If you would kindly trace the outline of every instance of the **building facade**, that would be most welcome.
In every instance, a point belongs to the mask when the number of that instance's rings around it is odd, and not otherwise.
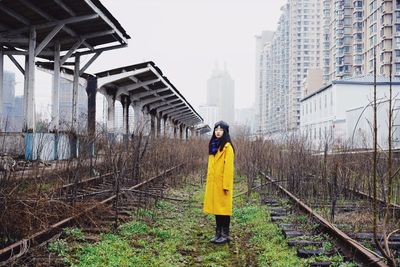
[[[4,71],[3,75],[3,93],[1,116],[1,129],[8,132],[9,131],[13,131],[15,127],[14,109],[15,87],[15,74],[12,72]]]
[[[333,144],[344,144],[355,147],[370,147],[371,141],[366,142],[362,141],[365,136],[371,136],[372,116],[371,112],[372,108],[373,90],[373,76],[360,77],[337,80],[304,97],[301,101],[301,122],[300,131],[303,137],[312,141],[314,149],[323,149],[324,143]],[[378,123],[380,135],[388,136],[384,129],[388,124],[388,113],[383,107],[388,99],[389,83],[389,79],[381,76],[377,79],[377,96],[378,102],[383,104],[378,104],[378,109],[381,114]],[[393,91],[393,95],[400,95],[400,79],[395,79],[392,84]],[[381,138],[380,144],[385,145],[384,140]],[[363,134],[358,130],[362,128]]]
[[[336,0],[331,2],[332,6],[329,17],[330,25],[330,55],[329,80],[333,80],[370,74],[374,73],[374,52],[376,55],[377,75],[390,76],[391,56],[393,65],[393,75],[400,76],[400,1],[388,1]],[[329,4],[329,1],[325,1],[324,6]]]
[[[322,68],[323,57],[321,52],[322,50],[323,15],[322,0],[311,0],[307,1],[297,0],[290,0],[289,33],[289,85],[288,108],[288,130],[299,128],[300,124],[300,110],[301,88],[302,82],[307,76],[309,68],[315,69]]]
[[[235,123],[234,113],[235,109],[234,104],[235,99],[234,95],[235,93],[234,84],[234,79],[233,81],[225,66],[224,70],[221,70],[216,66],[211,76],[207,82],[207,106],[213,106],[218,108],[218,120],[223,120],[231,124]]]
[[[264,62],[264,56],[265,46],[269,45],[273,38],[274,32],[270,31],[264,31],[259,35],[255,36],[256,45],[255,52],[255,88],[255,107],[256,132],[260,133],[266,129],[262,129],[262,123],[263,121],[261,117],[262,112],[261,108],[263,108],[261,102],[263,98],[262,93],[263,95],[263,83],[264,83],[262,78],[265,71],[263,68]]]
[[[288,91],[289,82],[288,78],[289,64],[289,3],[281,8],[282,14],[280,17],[277,31],[270,35],[268,39],[264,38],[264,43],[261,47],[259,43],[262,38],[256,39],[256,45],[259,50],[256,59],[257,68],[256,83],[256,124],[257,133],[267,135],[281,131],[285,131],[288,126],[288,115],[287,111],[289,90]],[[266,34],[263,31],[263,36]]]
[[[62,77],[60,79],[59,95],[59,99],[60,129],[62,131],[66,131],[70,130],[72,119],[72,100],[73,82],[69,79]],[[85,130],[86,128],[88,110],[87,103],[86,83],[80,81],[78,88],[77,111],[78,130]]]

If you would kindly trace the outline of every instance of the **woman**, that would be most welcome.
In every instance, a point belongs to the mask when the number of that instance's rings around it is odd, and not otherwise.
[[[204,213],[213,214],[216,216],[216,227],[215,236],[211,241],[212,243],[221,244],[229,242],[229,233],[230,217],[232,213],[233,185],[234,167],[234,149],[229,134],[229,125],[223,121],[219,121],[214,126],[214,131],[209,144],[209,150],[208,169],[206,186],[204,204]]]

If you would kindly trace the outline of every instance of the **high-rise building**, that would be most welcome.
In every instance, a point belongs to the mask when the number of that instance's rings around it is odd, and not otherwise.
[[[273,31],[264,31],[259,35],[255,36],[256,43],[255,56],[255,112],[256,128],[256,132],[260,133],[264,130],[262,125],[264,125],[262,116],[264,116],[262,110],[263,106],[261,102],[263,98],[263,88],[264,88],[263,84],[264,82],[262,78],[265,71],[264,67],[263,69],[265,58],[265,48],[272,40],[274,33]]]
[[[330,30],[331,4],[331,0],[323,0],[322,3],[323,14],[323,19],[322,26],[323,24],[322,46],[322,55],[323,61],[322,65],[323,75],[323,80],[324,84],[328,83],[330,79],[330,62],[331,64],[330,55],[330,46],[331,42],[330,38],[331,34],[330,35]]]
[[[267,134],[273,134],[286,131],[288,128],[288,107],[289,85],[289,27],[290,11],[288,3],[281,8],[282,14],[279,20],[277,31],[275,33],[270,47],[267,43],[266,50],[269,46],[270,52],[265,52],[265,59],[266,59],[264,75],[265,82],[263,84],[265,85],[264,89],[266,102],[264,113],[265,111],[265,117],[263,123],[263,132]]]
[[[289,84],[288,107],[288,129],[297,129],[300,124],[300,110],[301,88],[302,82],[307,76],[308,70],[322,68],[323,57],[321,52],[323,26],[322,0],[311,0],[307,1],[297,0],[289,0],[289,22],[290,20],[289,29]]]
[[[14,105],[15,89],[15,74],[12,72],[4,71],[3,76],[3,102],[1,115],[2,115],[1,121],[2,127],[5,131],[11,131],[14,127],[14,116],[13,109]]]
[[[234,80],[232,79],[225,66],[224,70],[220,70],[216,65],[211,76],[207,82],[207,106],[214,106],[218,108],[218,120],[223,120],[229,123],[233,124],[235,120],[234,115],[234,100],[235,102],[234,93]]]
[[[23,113],[23,104],[24,104],[22,95],[18,95],[20,96],[15,96],[14,101],[13,108],[14,120],[14,124],[13,131],[19,132],[22,131],[23,121],[24,118]]]
[[[332,6],[328,20],[330,21],[330,54],[329,58],[330,62],[329,80],[333,80],[370,74],[374,73],[374,50],[376,54],[377,75],[389,76],[392,56],[393,60],[393,74],[400,77],[400,1],[379,1],[375,0],[366,2],[361,0],[336,0],[331,2]],[[327,4],[330,2],[325,0],[323,5]]]
[[[72,119],[72,100],[73,82],[69,79],[61,77],[60,79],[59,100],[60,127],[60,130],[67,131],[65,130],[70,130]],[[77,110],[78,129],[86,129],[85,124],[86,126],[88,110],[87,105],[87,94],[85,89],[86,87],[84,83],[79,83],[78,89]]]
[[[353,14],[353,3],[349,0],[336,0],[331,2],[332,6],[331,5],[329,17],[325,17],[325,23],[328,19],[330,22],[330,57],[329,80],[334,80],[352,76],[353,74],[353,55],[362,51],[359,46],[362,46],[363,28],[362,15],[362,11],[355,10]],[[354,63],[360,64],[359,58],[354,57]]]

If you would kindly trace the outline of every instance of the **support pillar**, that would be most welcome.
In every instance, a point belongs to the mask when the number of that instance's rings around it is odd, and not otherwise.
[[[108,133],[114,133],[115,129],[115,97],[113,96],[107,96],[108,109],[107,110],[107,129]]]
[[[188,140],[189,138],[189,127],[186,126],[185,129],[185,140]]]
[[[168,124],[167,123],[168,118],[167,117],[163,117],[163,133],[164,137],[166,137],[168,133],[167,130],[168,130],[167,127]]]
[[[156,116],[152,114],[149,113],[150,119],[150,133],[153,138],[156,136]]]
[[[183,139],[183,124],[180,124],[179,127],[179,137],[182,141]]]
[[[29,48],[28,55],[25,59],[25,68],[24,101],[24,115],[23,132],[35,132],[35,117],[36,119],[35,112],[34,86],[35,78],[35,60],[36,38],[36,31],[35,27],[31,27],[30,32]]]
[[[3,108],[3,103],[4,79],[4,57],[3,48],[4,47],[0,46],[0,133],[5,128],[3,124],[4,118],[3,119],[4,110],[3,112],[4,106]]]
[[[193,127],[191,127],[190,130],[190,136],[192,137],[196,136],[195,132],[195,128]]]
[[[157,137],[161,137],[161,130],[162,118],[159,114],[157,117],[156,115],[156,135]]]
[[[97,82],[97,78],[94,76],[88,77],[86,91],[88,98],[88,113],[87,132],[89,137],[88,152],[90,156],[94,156],[94,143],[96,128],[96,104]]]
[[[59,99],[60,77],[60,43],[58,40],[55,44],[54,65],[53,85],[52,90],[52,108],[51,112],[52,126],[54,132],[57,133],[59,129]]]
[[[75,59],[74,74],[73,83],[72,102],[72,122],[71,129],[73,133],[77,133],[78,129],[77,116],[77,111],[78,91],[79,84],[80,60],[80,55],[76,53]]]
[[[143,125],[143,115],[142,108],[143,108],[140,104],[136,103],[134,105],[133,103],[134,115],[134,126],[135,124],[134,133],[136,133],[137,134],[141,129]]]
[[[122,97],[121,95],[121,99],[123,110],[123,128],[124,138],[127,142],[129,135],[129,112],[130,100],[129,96],[123,95]]]
[[[177,137],[177,133],[178,129],[177,131],[177,126],[174,122],[173,124],[174,136],[175,140]]]

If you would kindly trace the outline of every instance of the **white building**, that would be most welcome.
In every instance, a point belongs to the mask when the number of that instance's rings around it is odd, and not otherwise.
[[[364,115],[360,116],[364,107],[370,106],[373,100],[373,91],[374,89],[373,76],[367,76],[355,78],[337,80],[306,96],[301,101],[301,116],[300,127],[302,136],[307,138],[313,142],[314,148],[322,148],[325,142],[331,144],[335,143],[339,145],[344,143],[355,146],[361,146],[360,138],[364,138],[368,128],[363,124],[367,121],[372,124],[373,118],[370,112],[363,113]],[[380,103],[387,101],[389,94],[389,78],[377,77],[377,98]],[[380,113],[378,120],[379,127],[383,129],[387,123],[386,116],[382,113],[383,109],[378,106]],[[392,82],[393,96],[400,95],[400,79],[397,79]],[[363,135],[357,134],[354,138],[352,129],[356,128],[360,128],[364,131]],[[357,126],[358,117],[363,121]]]
[[[373,134],[372,130],[373,122],[373,105],[368,105],[366,106],[362,106],[346,111],[347,136],[353,148],[373,148]],[[389,131],[388,127],[389,123],[389,102],[387,97],[378,101],[377,109],[378,135],[377,135],[379,147],[383,149],[388,149],[388,135]],[[392,100],[393,119],[392,143],[392,148],[400,148],[400,128],[399,130],[400,122],[400,99],[397,94],[397,99]]]

